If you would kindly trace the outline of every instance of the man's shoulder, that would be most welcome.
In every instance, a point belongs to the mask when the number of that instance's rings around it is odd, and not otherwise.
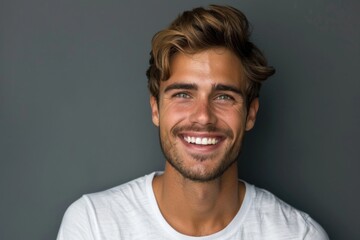
[[[326,234],[322,227],[306,213],[296,208],[285,202],[267,190],[253,186],[254,185],[247,184],[250,194],[251,201],[248,214],[248,220],[256,222],[262,225],[263,228],[273,229],[278,228],[282,229],[284,235],[286,231],[288,231],[308,237],[305,239],[328,239]]]
[[[87,199],[91,202],[95,204],[103,204],[107,205],[110,203],[119,203],[123,202],[132,201],[143,198],[147,194],[149,183],[153,177],[155,173],[151,173],[151,174],[140,177],[119,185],[103,191],[83,195],[83,198]]]
[[[281,216],[287,219],[297,221],[306,221],[309,217],[309,215],[302,211],[292,206],[279,198],[274,194],[267,190],[251,185],[250,186],[252,189],[251,204],[251,208],[255,213],[264,217],[279,217]]]
[[[86,194],[71,204],[66,211],[64,215],[60,230],[59,229],[58,239],[94,239],[93,234],[98,234],[99,228],[117,239],[119,232],[129,227],[135,222],[134,226],[143,220],[138,217],[148,212],[151,207],[151,199],[149,193],[149,188],[151,188],[151,181],[155,173],[153,173],[106,190],[94,193]]]
[[[151,181],[155,173],[151,173],[151,174],[140,177],[130,181],[108,189],[102,191],[91,193],[85,194],[80,198],[74,202],[70,205],[69,209],[99,209],[101,210],[117,208],[126,208],[129,206],[133,207],[135,205],[139,204],[143,204],[143,202],[146,198],[148,189],[148,181]]]
[[[303,216],[306,216],[307,214],[295,208],[281,199],[271,192],[265,189],[251,185],[250,185],[253,190],[252,197],[253,205],[257,210],[266,211],[268,210],[271,211],[279,209],[279,208],[286,212],[295,212]]]

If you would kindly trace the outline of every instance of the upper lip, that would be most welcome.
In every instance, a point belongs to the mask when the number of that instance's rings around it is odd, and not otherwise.
[[[204,138],[214,138],[218,140],[218,141],[224,138],[225,137],[224,135],[220,133],[210,132],[183,132],[179,133],[179,136],[183,138],[186,137]]]

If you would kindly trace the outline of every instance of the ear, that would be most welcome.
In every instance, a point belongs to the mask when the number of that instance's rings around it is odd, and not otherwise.
[[[254,98],[250,104],[248,111],[246,122],[245,130],[247,131],[251,130],[254,126],[256,118],[257,113],[259,108],[259,100],[260,99],[256,98],[255,99]]]
[[[150,96],[150,103],[152,115],[152,120],[155,126],[156,125],[158,128],[159,124],[159,113],[157,100],[154,96]]]

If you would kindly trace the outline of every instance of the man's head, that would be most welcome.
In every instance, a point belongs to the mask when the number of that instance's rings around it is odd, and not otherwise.
[[[258,96],[261,83],[275,71],[267,66],[265,58],[261,53],[249,40],[249,27],[245,16],[239,11],[233,8],[212,5],[209,9],[197,8],[181,15],[166,29],[156,34],[153,39],[150,66],[147,72],[151,97],[152,118],[155,125],[159,127],[161,146],[167,161],[167,168],[174,170],[186,178],[195,181],[210,181],[223,175],[234,164],[241,149],[244,132],[251,129],[254,125],[258,108]]]
[[[265,58],[261,52],[250,40],[250,28],[246,17],[243,13],[236,9],[231,7],[225,6],[210,5],[208,9],[200,8],[196,8],[191,11],[186,11],[176,18],[169,27],[159,32],[153,37],[150,61],[150,65],[147,71],[148,85],[151,95],[158,99],[160,81],[166,81],[171,75],[170,63],[174,55],[179,52],[188,54],[192,54],[213,48],[223,47],[234,53],[241,61],[246,82],[246,97],[248,106],[254,98],[258,97],[261,83],[275,72],[273,68],[268,66]]]

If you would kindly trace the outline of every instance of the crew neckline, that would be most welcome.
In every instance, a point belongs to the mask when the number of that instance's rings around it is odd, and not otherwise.
[[[227,226],[223,229],[217,232],[210,235],[202,236],[198,237],[186,235],[179,232],[172,227],[166,220],[162,215],[156,200],[152,185],[152,181],[156,175],[160,175],[164,172],[154,172],[146,176],[146,190],[149,201],[150,201],[152,210],[156,220],[160,223],[162,227],[173,239],[190,240],[206,240],[225,239],[229,237],[237,231],[241,226],[250,207],[252,197],[254,193],[254,187],[243,180],[238,180],[245,184],[245,193],[243,201],[241,206],[239,210],[235,216]]]

